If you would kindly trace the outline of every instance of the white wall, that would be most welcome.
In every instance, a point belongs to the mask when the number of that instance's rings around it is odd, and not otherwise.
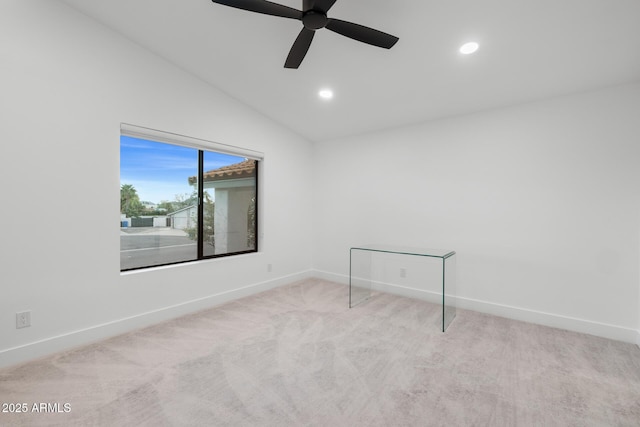
[[[0,210],[2,267],[0,302],[0,367],[219,302],[306,275],[311,267],[310,233],[290,230],[308,230],[311,202],[310,143],[168,63],[58,2],[9,0],[0,4],[0,47],[2,90],[0,97],[0,154],[4,209]],[[119,125],[123,122],[257,150],[266,153],[261,170],[260,212],[261,253],[121,275],[119,269]],[[32,327],[15,330],[15,312],[32,310]],[[44,227],[41,218],[45,215],[49,220]],[[267,273],[267,264],[272,264],[273,272]],[[76,220],[69,222],[70,211]]]
[[[368,243],[404,244],[457,250],[458,306],[628,341],[636,341],[639,318],[639,236],[640,85],[631,85],[380,132],[314,145],[314,267],[326,277],[344,281],[348,270],[349,246]]]

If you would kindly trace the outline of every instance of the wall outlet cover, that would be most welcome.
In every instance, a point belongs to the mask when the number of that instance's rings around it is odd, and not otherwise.
[[[28,327],[31,325],[31,320],[30,316],[31,312],[29,311],[26,311],[22,312],[16,313],[16,328],[18,329]]]

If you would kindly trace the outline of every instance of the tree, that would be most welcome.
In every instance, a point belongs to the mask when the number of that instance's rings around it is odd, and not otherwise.
[[[121,187],[121,213],[125,214],[125,216],[129,218],[133,217],[138,218],[140,215],[143,210],[143,206],[139,199],[136,189],[130,184],[123,184]]]
[[[176,210],[173,203],[165,200],[164,200],[159,203],[157,207],[158,211],[164,210],[165,214],[167,212],[172,212]]]
[[[167,202],[171,207],[170,212],[175,211],[191,206],[198,204],[198,197],[197,190],[193,190],[192,194],[185,193],[179,194],[175,194],[175,200],[172,202]]]
[[[205,191],[203,194],[203,212],[204,216],[203,229],[203,241],[209,243],[213,244],[214,228],[214,221],[215,205],[209,193]],[[198,230],[198,220],[196,219],[193,227],[185,229],[189,237],[194,240],[197,240],[198,236],[197,232]]]

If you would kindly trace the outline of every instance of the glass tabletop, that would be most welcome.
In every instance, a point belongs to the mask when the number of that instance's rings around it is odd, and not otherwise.
[[[400,246],[377,244],[367,244],[365,245],[355,246],[350,249],[372,251],[379,252],[394,253],[411,255],[432,257],[443,258],[447,258],[455,254],[455,251],[427,248],[410,247],[406,246]]]

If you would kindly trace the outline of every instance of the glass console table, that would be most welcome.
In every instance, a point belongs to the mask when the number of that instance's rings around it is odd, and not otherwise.
[[[456,277],[455,273],[456,265],[456,252],[443,250],[381,245],[375,244],[369,244],[350,248],[349,293],[349,307],[351,308],[371,297],[372,284],[371,273],[371,256],[361,259],[357,267],[353,263],[354,252],[360,252],[364,254],[384,253],[442,259],[442,333],[446,330],[456,314],[455,289]]]

